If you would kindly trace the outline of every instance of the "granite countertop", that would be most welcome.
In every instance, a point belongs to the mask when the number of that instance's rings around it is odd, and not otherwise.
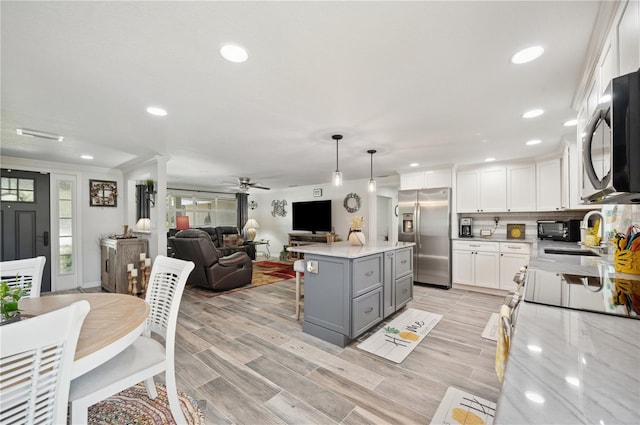
[[[576,423],[613,424],[638,424],[640,420],[640,320],[536,304],[522,301],[519,306],[502,388],[497,405],[495,424],[572,424]],[[553,272],[605,277],[619,277],[640,280],[640,276],[614,272],[611,255],[589,257],[544,253],[545,248],[585,249],[576,243],[539,241],[532,251],[529,268]]]
[[[352,245],[347,242],[340,242],[328,244],[313,244],[291,247],[286,248],[288,251],[297,252],[305,254],[310,254],[327,256],[345,258],[357,258],[406,247],[410,247],[416,244],[412,242],[374,242],[366,242],[364,246],[356,246]]]

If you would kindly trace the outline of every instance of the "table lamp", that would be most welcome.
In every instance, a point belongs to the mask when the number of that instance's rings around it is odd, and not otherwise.
[[[251,218],[246,223],[244,227],[244,229],[246,232],[247,240],[252,241],[255,239],[256,233],[256,228],[260,227],[258,223],[255,219]]]
[[[176,230],[185,230],[190,228],[189,220],[188,216],[183,215],[181,216],[176,216]]]
[[[143,233],[150,233],[151,231],[151,222],[150,218],[140,218],[136,224],[136,232]]]

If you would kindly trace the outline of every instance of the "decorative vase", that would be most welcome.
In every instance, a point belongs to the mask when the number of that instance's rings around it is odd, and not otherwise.
[[[360,230],[351,230],[350,234],[349,232],[348,240],[351,245],[357,246],[361,246],[365,244],[366,240],[364,233]]]

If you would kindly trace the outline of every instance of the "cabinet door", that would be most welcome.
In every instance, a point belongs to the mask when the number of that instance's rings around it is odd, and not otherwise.
[[[353,298],[357,297],[377,287],[382,286],[383,271],[382,258],[382,253],[360,258],[353,260]]]
[[[395,260],[395,252],[392,251],[384,253],[384,268],[383,291],[383,305],[384,317],[388,316],[396,311],[395,302],[395,272],[394,268]]]
[[[353,315],[353,324],[351,334],[350,333],[351,338],[355,338],[375,324],[382,320],[382,288],[380,288],[354,299],[352,307]]]
[[[481,212],[497,212],[506,211],[506,169],[503,167],[481,170],[479,181],[479,191],[480,195],[479,200],[479,208]]]
[[[430,188],[451,187],[451,170],[438,170],[436,171],[427,171],[425,174],[425,187]]]
[[[400,174],[400,189],[402,190],[421,189],[425,187],[425,172],[413,172],[415,173]]]
[[[499,254],[495,252],[489,252],[477,251],[474,255],[475,259],[474,263],[475,279],[474,284],[478,286],[497,288],[499,283]]]
[[[560,158],[537,163],[536,168],[537,183],[536,187],[537,197],[537,211],[554,211],[561,210],[561,161]]]
[[[458,172],[456,182],[456,191],[457,211],[461,213],[472,212],[478,212],[479,207],[478,206],[479,199],[478,190],[478,171],[465,171],[463,172]]]
[[[460,250],[452,250],[452,278],[454,283],[466,284],[470,285],[474,284],[474,270],[473,263],[474,251]]]
[[[534,164],[522,164],[524,165],[511,166],[507,167],[507,211],[517,212],[522,211],[530,212],[535,210],[535,168]]]
[[[617,35],[619,58],[619,75],[624,75],[636,71],[640,66],[640,2],[636,1],[629,1],[618,25],[617,30]]]
[[[500,270],[500,277],[499,288],[504,290],[515,291],[517,286],[513,280],[513,278],[519,271],[522,266],[528,265],[529,259],[528,255],[505,253],[500,253],[500,262],[499,266]]]
[[[396,310],[399,309],[405,305],[412,299],[413,289],[413,282],[412,275],[408,275],[398,279],[395,284],[396,290]]]

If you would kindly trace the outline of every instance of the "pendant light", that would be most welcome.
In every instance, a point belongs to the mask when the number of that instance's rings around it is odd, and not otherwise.
[[[371,192],[376,192],[376,182],[373,178],[373,155],[378,151],[374,150],[368,150],[367,153],[369,153],[371,157],[371,161],[370,178],[368,184],[368,191]]]
[[[333,180],[332,178],[333,186],[342,186],[342,174],[339,170],[338,163],[338,143],[343,137],[342,135],[338,134],[332,136],[332,139],[336,141],[336,169],[333,174]]]

